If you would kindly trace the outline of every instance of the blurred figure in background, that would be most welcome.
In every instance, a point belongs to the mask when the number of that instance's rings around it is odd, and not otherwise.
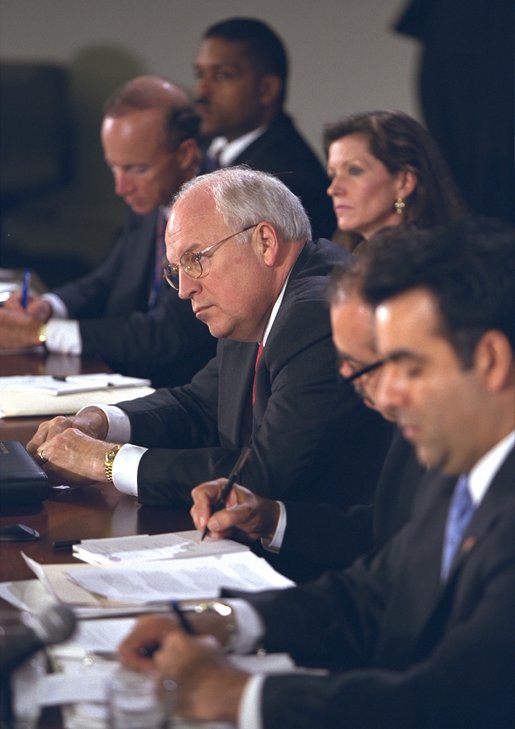
[[[115,192],[129,205],[127,223],[119,239],[105,261],[94,272],[40,297],[32,296],[25,311],[22,307],[20,293],[16,292],[0,311],[0,347],[24,347],[44,343],[49,351],[99,357],[119,373],[149,377],[155,386],[181,384],[190,380],[215,352],[215,342],[204,325],[195,318],[188,302],[180,300],[177,293],[162,283],[162,269],[165,250],[164,234],[171,196],[186,182],[198,173],[202,157],[199,145],[199,120],[183,91],[166,79],[155,76],[143,76],[132,79],[116,91],[106,103],[101,129],[101,140],[106,161],[113,173]]]
[[[394,26],[395,30],[420,42],[418,78],[418,94],[425,124],[438,144],[468,205],[475,213],[515,223],[515,167],[513,158],[515,85],[514,44],[514,0],[496,0],[495,7],[486,0],[408,0]]]
[[[422,125],[405,113],[397,111],[374,111],[352,115],[325,126],[323,138],[327,159],[327,168],[331,183],[327,191],[332,200],[339,230],[346,237],[345,246],[353,250],[359,242],[368,239],[381,228],[409,223],[421,228],[431,228],[441,224],[451,223],[465,217],[466,211],[447,167],[434,141]]]
[[[197,80],[195,91],[197,108],[202,120],[201,131],[211,142],[207,153],[214,167],[245,164],[254,169],[269,172],[280,178],[300,199],[309,216],[314,238],[322,237],[331,238],[337,225],[331,206],[324,193],[328,180],[320,162],[283,109],[287,93],[288,61],[284,43],[264,21],[248,18],[235,17],[217,23],[208,28],[203,37],[194,65]]]

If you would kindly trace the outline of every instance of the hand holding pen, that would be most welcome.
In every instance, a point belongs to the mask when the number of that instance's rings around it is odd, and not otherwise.
[[[251,446],[247,446],[242,452],[230,473],[227,481],[221,492],[220,496],[213,506],[211,511],[214,513],[221,510],[225,507],[227,500],[236,481],[241,471],[252,451]],[[206,524],[201,537],[201,542],[209,532],[209,529]]]

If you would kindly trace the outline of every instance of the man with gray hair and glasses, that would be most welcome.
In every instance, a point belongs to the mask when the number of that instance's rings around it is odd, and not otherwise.
[[[28,449],[42,457],[49,474],[114,482],[115,487],[149,505],[191,503],[190,491],[198,482],[228,474],[249,441],[253,449],[239,479],[255,492],[272,497],[290,496],[299,500],[336,502],[344,506],[369,500],[390,436],[390,427],[376,414],[366,409],[349,384],[339,382],[325,297],[327,278],[334,265],[349,255],[335,244],[325,240],[312,241],[309,220],[298,198],[279,180],[266,173],[235,166],[203,176],[185,184],[174,200],[166,235],[168,265],[164,274],[182,299],[190,299],[194,314],[219,340],[216,356],[186,386],[159,390],[148,397],[110,407],[88,407],[73,418],[56,418],[41,425]]]

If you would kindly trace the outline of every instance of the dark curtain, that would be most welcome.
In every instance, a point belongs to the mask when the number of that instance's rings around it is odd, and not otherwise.
[[[416,38],[423,44],[418,79],[420,103],[426,126],[437,141],[468,204],[474,213],[498,218],[507,222],[515,223],[514,106],[514,0],[410,0],[394,26],[396,31]]]

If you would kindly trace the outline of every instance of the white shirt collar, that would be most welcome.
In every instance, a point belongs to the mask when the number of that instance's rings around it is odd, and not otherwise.
[[[260,136],[266,131],[267,126],[261,126],[248,133],[241,136],[236,139],[229,142],[225,137],[217,137],[213,139],[208,148],[208,155],[215,157],[220,154],[219,162],[221,167],[229,166],[241,153],[245,149]]]
[[[515,443],[515,431],[512,431],[492,448],[474,465],[469,474],[469,488],[475,506],[478,506],[488,489],[496,474],[507,455]]]
[[[272,310],[266,327],[264,333],[262,342],[263,346],[265,345],[271,329],[277,315],[284,296],[285,290],[292,270],[290,270]]]

